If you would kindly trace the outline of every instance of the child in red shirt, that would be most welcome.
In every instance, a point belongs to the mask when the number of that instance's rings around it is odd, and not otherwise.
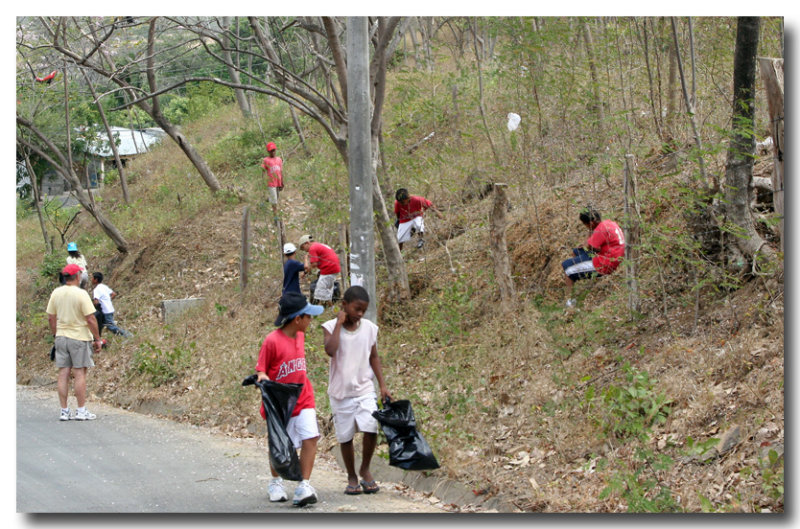
[[[275,219],[277,222],[278,214],[277,209],[279,192],[283,190],[283,162],[282,158],[276,156],[276,143],[270,142],[265,146],[269,156],[263,158],[261,165],[262,169],[262,175],[268,179],[268,199],[272,206]]]
[[[314,391],[311,383],[307,376],[304,346],[305,333],[311,321],[311,316],[317,316],[323,312],[323,306],[309,304],[302,294],[291,291],[285,293],[279,303],[279,314],[275,322],[276,329],[267,335],[261,347],[256,367],[257,381],[270,380],[281,383],[293,383],[304,384],[286,430],[294,444],[295,449],[300,448],[300,466],[303,479],[294,491],[293,505],[302,506],[317,501],[316,492],[309,482],[314,462],[319,436],[315,408]],[[270,501],[277,502],[287,501],[287,496],[277,472],[271,466],[270,470],[273,477],[269,485],[269,493]],[[262,417],[267,418],[263,403],[260,410]]]
[[[431,201],[423,197],[409,194],[406,188],[399,188],[396,193],[396,200],[394,204],[394,209],[397,220],[397,236],[400,250],[402,250],[403,243],[411,239],[412,235],[416,232],[418,236],[417,248],[421,248],[424,243],[423,237],[424,229],[423,214],[425,210],[432,209],[441,219],[441,214]]]
[[[566,283],[571,295],[574,282],[581,279],[587,279],[597,275],[607,275],[612,273],[618,266],[625,252],[625,238],[622,230],[616,222],[609,220],[602,220],[599,212],[588,206],[579,214],[579,218],[586,228],[592,231],[586,243],[588,249],[580,248],[573,249],[574,257],[561,262],[566,276]],[[570,297],[567,301],[567,307],[572,307],[576,304],[576,300]]]

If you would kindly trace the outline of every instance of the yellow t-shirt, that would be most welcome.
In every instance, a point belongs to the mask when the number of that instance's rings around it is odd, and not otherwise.
[[[48,314],[57,315],[57,327],[56,336],[63,336],[77,340],[90,341],[93,337],[86,321],[86,316],[93,314],[96,310],[87,292],[75,285],[65,285],[55,289],[51,295],[46,310]]]

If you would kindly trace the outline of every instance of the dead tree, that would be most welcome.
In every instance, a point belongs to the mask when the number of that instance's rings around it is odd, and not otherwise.
[[[780,220],[779,229],[782,253],[784,249],[784,63],[784,59],[759,58],[761,75],[766,89],[773,142],[773,155],[774,165],[772,177],[772,190],[775,213]]]
[[[490,231],[490,241],[495,277],[498,286],[501,302],[507,307],[512,307],[516,297],[514,283],[512,277],[506,241],[506,212],[508,208],[508,198],[505,190],[508,184],[500,183],[494,183],[494,200],[491,218]]]

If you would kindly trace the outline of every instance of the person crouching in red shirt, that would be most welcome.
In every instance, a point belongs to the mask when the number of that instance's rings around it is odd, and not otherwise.
[[[577,302],[572,296],[574,282],[581,279],[588,279],[598,275],[607,275],[612,273],[618,266],[625,253],[625,237],[623,231],[616,222],[609,220],[602,220],[599,212],[589,206],[579,213],[579,219],[591,233],[586,243],[586,248],[573,248],[573,257],[562,262],[569,297],[566,303],[567,307],[573,307]]]
[[[421,248],[424,244],[423,234],[424,230],[423,214],[426,209],[432,209],[441,219],[441,214],[431,201],[421,196],[409,195],[408,191],[404,188],[399,188],[396,193],[396,200],[394,204],[394,208],[397,219],[396,225],[397,229],[397,236],[400,250],[402,250],[403,243],[411,239],[412,235],[416,233],[418,237],[417,248]]]

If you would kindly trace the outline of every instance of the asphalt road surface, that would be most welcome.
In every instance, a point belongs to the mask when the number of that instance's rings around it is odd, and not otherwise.
[[[318,455],[311,479],[319,498],[318,503],[299,508],[290,504],[295,482],[285,482],[290,501],[270,504],[267,493],[269,474],[265,439],[234,439],[202,428],[139,414],[92,402],[87,407],[98,416],[94,421],[58,421],[59,404],[55,390],[17,386],[16,445],[16,504],[18,513],[338,513],[443,513],[422,498],[403,491],[391,483],[380,482],[381,492],[371,495],[345,496],[346,475],[331,458]]]

